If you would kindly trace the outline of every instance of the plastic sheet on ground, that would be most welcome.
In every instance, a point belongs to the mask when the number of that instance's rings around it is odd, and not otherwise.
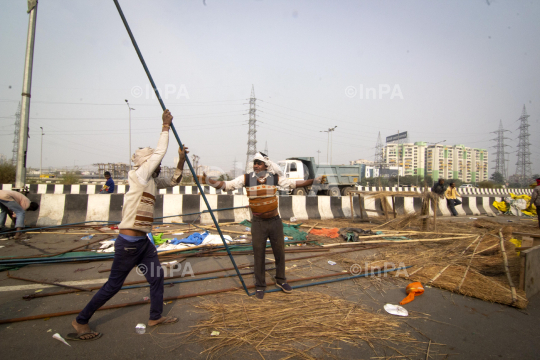
[[[321,229],[311,229],[310,234],[332,238],[336,238],[340,236],[339,232],[339,228],[325,228]]]
[[[525,216],[532,217],[537,215],[536,206],[530,202],[531,198],[529,195],[516,195],[511,193],[500,202],[494,201],[493,206],[504,214],[506,215],[521,216]]]

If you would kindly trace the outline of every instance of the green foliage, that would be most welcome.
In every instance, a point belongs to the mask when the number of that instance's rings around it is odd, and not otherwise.
[[[222,174],[218,179],[218,181],[227,181],[231,180],[230,176],[227,174]]]
[[[445,180],[445,184],[449,186],[450,183],[453,182],[454,182],[456,187],[458,187],[462,185],[463,183],[463,181],[459,179],[450,179],[446,181]]]
[[[16,167],[10,163],[6,162],[5,162],[1,164],[0,165],[0,184],[12,184],[15,182],[16,176]]]
[[[80,183],[80,175],[79,175],[75,172],[68,172],[63,176],[62,181],[62,183],[67,185],[76,184]]]
[[[478,183],[478,186],[481,188],[494,188],[495,184],[493,181],[482,181]]]
[[[504,179],[501,173],[497,172],[495,172],[491,175],[490,179],[497,184],[502,184],[504,183]]]

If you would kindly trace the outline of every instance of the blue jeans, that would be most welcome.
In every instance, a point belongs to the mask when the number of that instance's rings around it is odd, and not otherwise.
[[[449,208],[452,213],[453,216],[458,216],[458,214],[455,208],[456,205],[459,205],[463,203],[460,200],[456,199],[447,199],[447,203]]]
[[[138,266],[140,272],[144,273],[146,279],[150,285],[150,298],[151,302],[150,311],[150,320],[156,320],[160,319],[163,311],[164,273],[160,265],[156,247],[147,239],[131,242],[124,239],[119,235],[115,242],[115,252],[110,274],[108,280],[94,296],[86,306],[79,314],[76,319],[77,323],[82,324],[87,324],[94,313],[98,309],[114,296],[121,288],[127,276],[135,266]]]
[[[4,227],[6,221],[6,217],[9,210],[16,214],[16,221],[15,228],[24,228],[25,210],[15,201],[10,201],[0,200],[0,210],[1,208],[0,217],[0,227]]]

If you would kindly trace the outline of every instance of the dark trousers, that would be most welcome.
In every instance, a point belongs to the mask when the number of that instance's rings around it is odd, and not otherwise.
[[[138,266],[138,273],[143,274],[150,285],[150,297],[151,301],[150,314],[150,320],[156,320],[160,318],[163,310],[164,275],[159,260],[156,247],[147,239],[143,239],[135,242],[126,241],[120,234],[115,243],[115,253],[113,262],[108,280],[94,296],[86,306],[79,314],[76,319],[79,324],[87,324],[94,313],[98,309],[114,296],[121,288],[127,276],[135,266]]]
[[[262,219],[254,216],[252,220],[252,226],[251,231],[254,256],[254,263],[255,283],[257,291],[266,289],[265,272],[265,253],[267,240],[269,237],[272,250],[275,258],[276,274],[275,279],[277,283],[281,284],[286,282],[285,273],[285,263],[284,240],[283,225],[280,217],[278,216],[268,219]]]
[[[539,208],[540,206],[538,206],[537,209],[537,213],[539,224],[539,228],[540,226],[540,209]]]
[[[453,216],[457,216],[458,214],[455,208],[456,205],[459,205],[463,203],[458,199],[447,199],[447,203],[450,210],[453,215]]]

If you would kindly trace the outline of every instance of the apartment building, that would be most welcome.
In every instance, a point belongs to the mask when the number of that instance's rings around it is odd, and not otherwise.
[[[435,180],[440,178],[449,179],[459,179],[465,183],[475,183],[489,179],[488,172],[489,172],[488,165],[489,163],[487,150],[468,147],[462,144],[451,146],[439,144],[429,145],[425,142],[414,142],[416,143],[396,144],[387,144],[384,148],[383,158],[385,163],[389,166],[397,166],[401,169],[400,174],[418,176],[423,178],[426,174],[430,176]]]
[[[384,149],[383,158],[384,162],[392,166],[398,166],[403,170],[399,172],[404,176],[411,175],[416,176],[418,175],[423,177],[425,173],[426,142],[415,142],[415,143],[395,144],[387,144]]]

